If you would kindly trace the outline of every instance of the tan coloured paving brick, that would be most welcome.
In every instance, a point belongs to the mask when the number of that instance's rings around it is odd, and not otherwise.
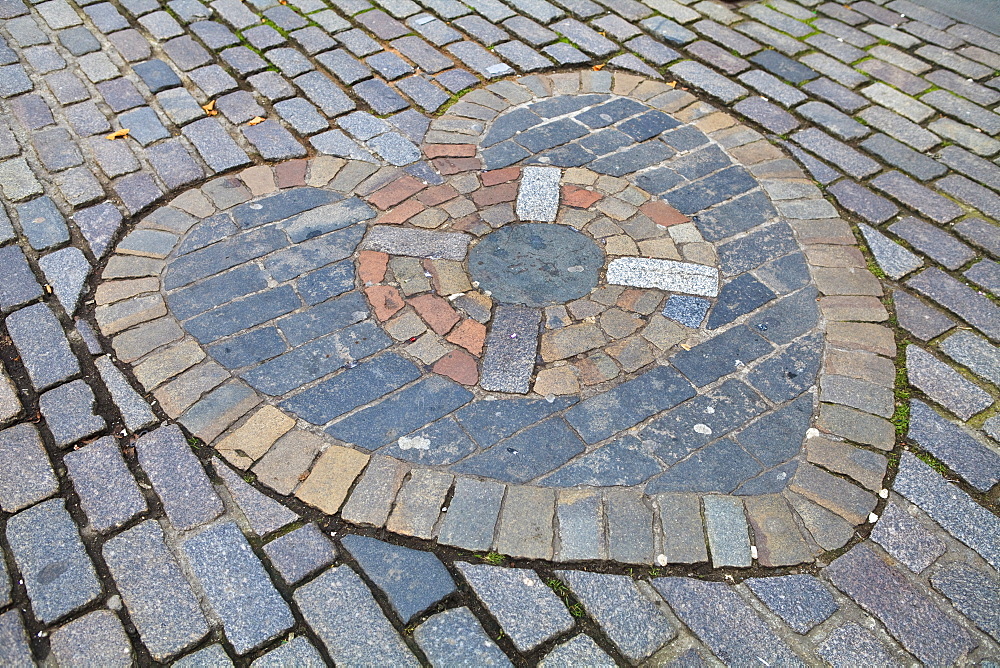
[[[339,511],[351,487],[369,461],[369,456],[351,448],[331,445],[322,454],[316,462],[308,476],[296,490],[296,497],[308,504],[328,514],[334,514]]]

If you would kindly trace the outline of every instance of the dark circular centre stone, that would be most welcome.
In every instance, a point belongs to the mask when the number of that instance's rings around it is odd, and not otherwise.
[[[508,225],[485,236],[469,253],[469,270],[472,278],[478,282],[481,289],[489,291],[495,300],[504,303],[539,307],[563,303],[585,296],[597,285],[599,273],[604,264],[604,253],[591,238],[567,226],[551,223],[527,223]]]

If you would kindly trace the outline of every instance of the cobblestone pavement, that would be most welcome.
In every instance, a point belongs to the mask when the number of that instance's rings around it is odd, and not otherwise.
[[[382,0],[92,2],[0,0],[0,311],[0,664],[431,665],[980,664],[1000,663],[1000,445],[1000,230],[1000,37],[903,0],[838,4],[813,0],[721,4],[712,1]]]

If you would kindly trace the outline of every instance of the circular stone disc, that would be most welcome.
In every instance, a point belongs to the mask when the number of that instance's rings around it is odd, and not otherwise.
[[[469,272],[482,289],[490,292],[495,300],[504,303],[538,307],[563,303],[585,296],[597,285],[599,273],[604,263],[604,253],[589,237],[569,227],[557,224],[530,223],[506,226],[488,235],[469,253]]]

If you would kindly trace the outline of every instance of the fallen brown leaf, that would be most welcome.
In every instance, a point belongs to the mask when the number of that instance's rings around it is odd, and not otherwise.
[[[597,64],[599,65],[595,65],[591,68],[595,71],[599,71],[605,67],[605,64]]]
[[[210,116],[213,116],[219,114],[215,109],[216,100],[211,100],[206,104],[202,106],[203,110]]]
[[[264,122],[266,119],[262,117],[258,116],[257,116],[247,122],[248,125],[253,126]]]
[[[126,128],[123,128],[112,133],[106,136],[106,140],[114,140],[119,138],[123,138],[128,136],[130,131]]]

